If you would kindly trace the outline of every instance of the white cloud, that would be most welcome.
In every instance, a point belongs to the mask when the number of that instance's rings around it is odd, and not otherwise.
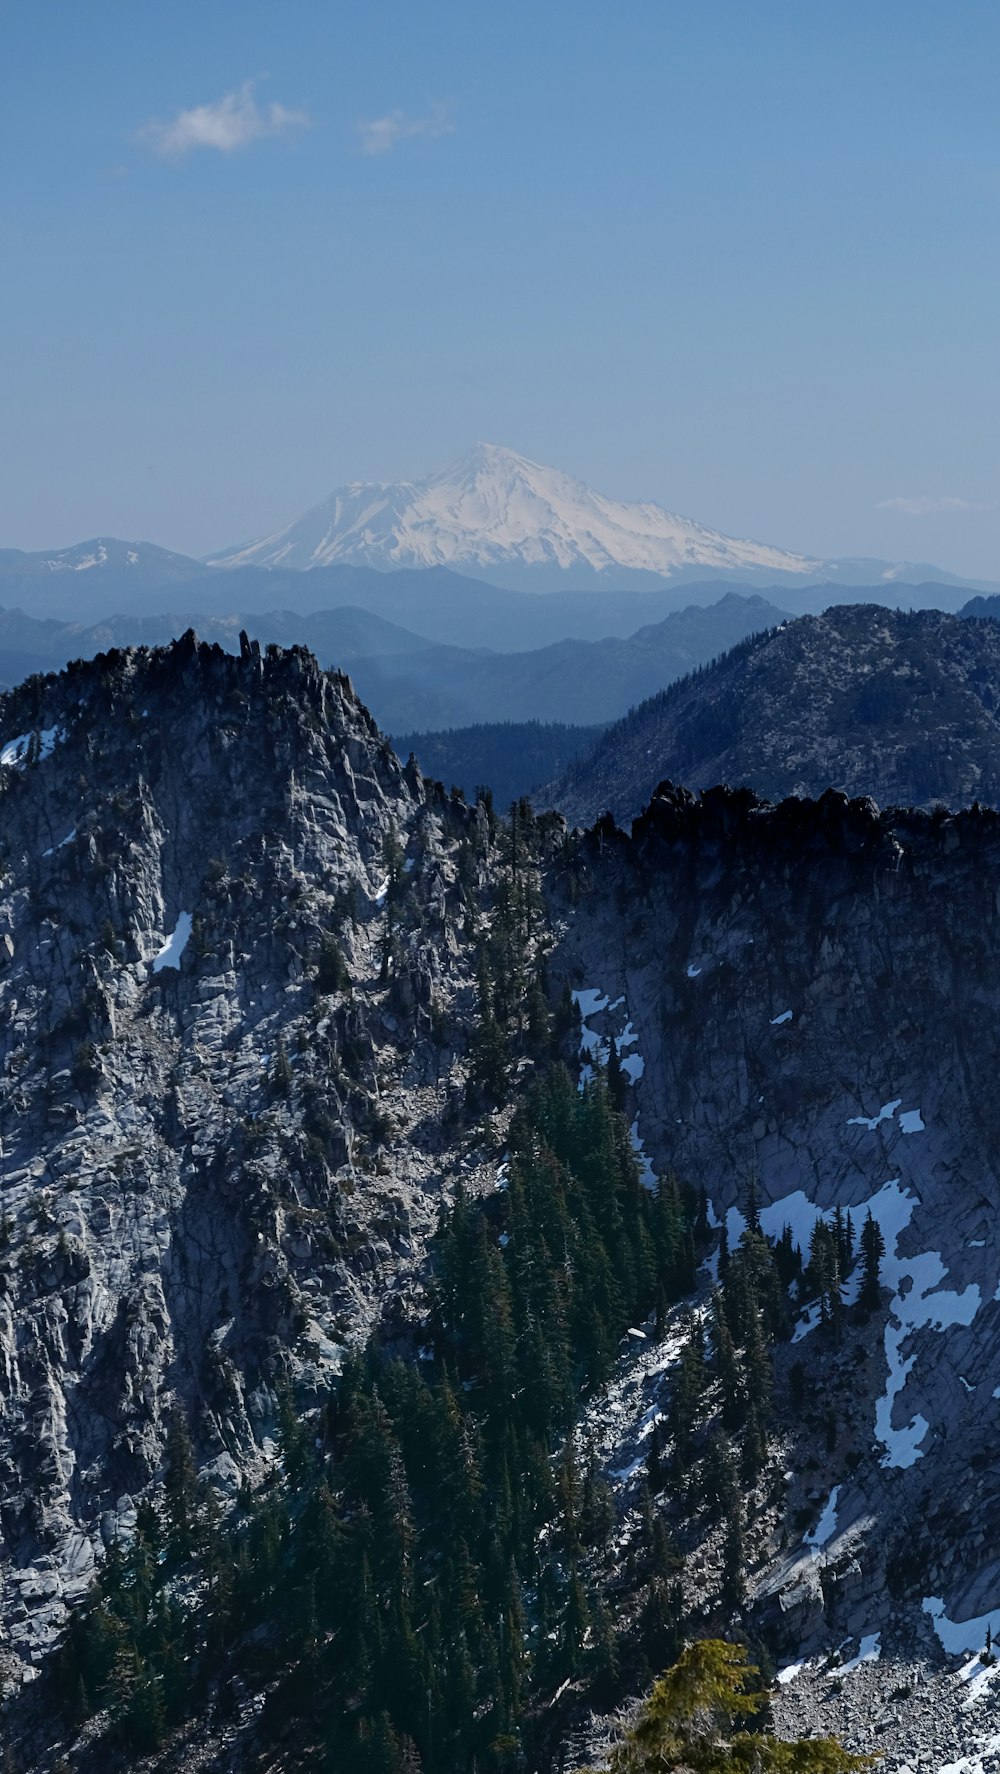
[[[259,106],[254,94],[255,81],[250,81],[213,103],[201,105],[180,112],[169,122],[153,120],[140,131],[138,138],[164,159],[178,160],[196,149],[212,149],[228,154],[241,149],[262,138],[280,136],[311,125],[309,111],[289,108],[277,103]]]
[[[954,512],[982,511],[995,509],[995,503],[979,504],[960,497],[947,496],[939,497],[896,497],[880,501],[876,509],[891,511],[913,516],[921,516]]]
[[[447,107],[437,103],[425,117],[411,117],[398,109],[379,118],[360,122],[358,126],[362,151],[367,155],[376,156],[388,153],[402,141],[415,138],[434,139],[453,132],[455,127]]]

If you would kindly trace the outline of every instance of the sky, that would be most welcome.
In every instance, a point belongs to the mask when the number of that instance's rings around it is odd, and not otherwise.
[[[966,575],[1000,579],[1000,9],[995,0],[633,0],[626,6],[595,0],[196,0],[7,0],[0,86],[0,547],[44,548],[108,533],[201,554],[278,527],[347,480],[417,478],[485,438],[569,471],[616,498],[652,499],[715,528],[810,553],[929,561]]]

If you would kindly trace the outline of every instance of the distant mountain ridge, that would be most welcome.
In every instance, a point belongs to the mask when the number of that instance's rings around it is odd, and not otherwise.
[[[367,611],[347,606],[306,615],[274,610],[255,620],[249,615],[212,616],[193,611],[152,615],[118,615],[90,624],[35,619],[18,610],[0,609],[0,687],[10,687],[34,673],[63,668],[71,659],[93,657],[96,653],[132,646],[155,647],[169,643],[191,628],[204,640],[217,643],[229,652],[238,653],[240,629],[249,625],[264,644],[307,645],[326,663],[349,668],[355,659],[423,652],[429,647],[426,639]]]
[[[621,824],[640,812],[661,779],[691,788],[746,785],[775,802],[790,795],[819,796],[830,786],[852,795],[869,795],[882,805],[919,806],[941,801],[955,808],[977,801],[1000,806],[1000,624],[931,611],[907,613],[860,605],[832,607],[819,617],[807,616],[744,640],[726,655],[648,700],[606,731],[591,754],[583,757],[538,795],[539,804],[558,806],[574,824],[588,824],[609,809]]]
[[[347,607],[305,615],[282,611],[211,616],[195,612],[142,617],[118,616],[89,626],[36,621],[20,612],[0,612],[0,683],[14,684],[27,676],[113,647],[162,645],[189,629],[237,653],[241,627],[264,644],[307,644],[324,666],[347,670],[386,731],[409,732],[497,723],[544,721],[596,727],[620,716],[631,706],[746,635],[779,621],[785,612],[759,597],[729,593],[712,606],[691,605],[625,637],[605,636],[598,640],[565,639],[540,648],[504,653],[437,643],[368,611]]]

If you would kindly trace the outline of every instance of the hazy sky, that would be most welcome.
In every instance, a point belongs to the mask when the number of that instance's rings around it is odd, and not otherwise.
[[[508,444],[622,497],[651,498],[723,530],[809,551],[906,557],[1000,579],[1000,4],[995,0],[617,0],[165,0],[9,0],[0,66],[0,546],[43,547],[108,532],[201,553],[285,522],[343,480],[420,475],[481,438]]]

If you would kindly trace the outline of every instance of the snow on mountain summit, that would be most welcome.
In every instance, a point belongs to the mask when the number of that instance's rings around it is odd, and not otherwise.
[[[356,482],[337,490],[286,528],[213,558],[213,566],[261,565],[301,569],[347,563],[383,568],[446,566],[473,572],[479,570],[552,568],[602,574],[614,571],[645,572],[665,577],[687,568],[810,574],[817,562],[767,545],[732,539],[651,503],[620,502],[604,496],[569,475],[494,444],[480,443],[458,460],[417,482]]]

